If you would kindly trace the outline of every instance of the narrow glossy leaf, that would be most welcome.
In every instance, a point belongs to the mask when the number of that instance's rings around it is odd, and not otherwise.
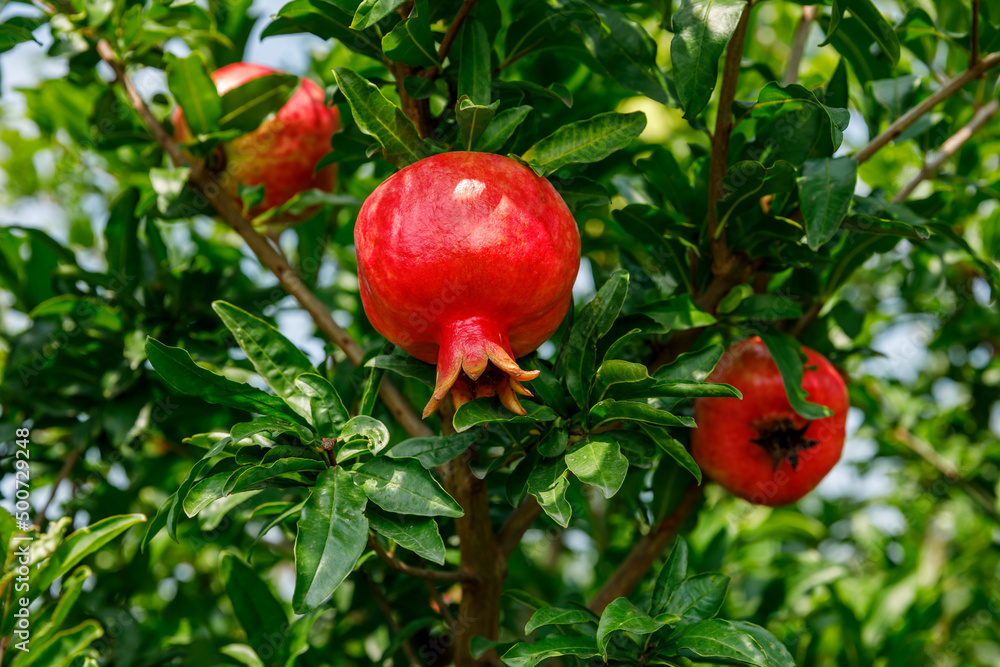
[[[367,502],[365,495],[355,483],[350,472],[338,467],[328,469],[321,474],[302,509],[294,548],[296,573],[293,606],[296,613],[303,613],[320,605],[328,599],[352,570],[363,552],[367,541],[368,521],[363,512]]]
[[[42,20],[21,16],[13,16],[8,18],[2,23],[0,23],[0,53],[4,53],[20,43],[28,41],[34,41],[40,43],[33,37],[33,31],[42,24]]]
[[[230,435],[234,444],[239,444],[243,441],[255,435],[262,433],[268,433],[272,439],[282,434],[289,433],[294,435],[304,443],[308,444],[316,441],[316,436],[308,429],[299,424],[295,424],[290,422],[265,416],[257,418],[249,422],[241,422],[232,427]]]
[[[400,546],[413,552],[421,557],[439,564],[443,564],[445,559],[445,545],[440,535],[437,523],[433,518],[423,518],[382,512],[369,508],[367,514],[370,526],[374,531],[395,542]]]
[[[466,432],[447,436],[438,436],[411,438],[403,441],[390,448],[385,454],[392,458],[416,458],[426,469],[432,469],[453,459],[474,444],[484,438],[480,432]]]
[[[596,635],[597,644],[601,655],[607,660],[607,647],[613,633],[623,631],[642,636],[651,634],[663,627],[664,623],[651,618],[647,613],[636,607],[626,597],[619,597],[611,602],[605,609],[601,616]]]
[[[382,422],[369,416],[359,415],[349,420],[341,432],[339,437],[343,444],[337,455],[338,461],[342,462],[360,452],[369,452],[376,454],[385,448],[389,440],[388,430]]]
[[[325,377],[310,372],[298,376],[294,382],[295,395],[288,398],[287,402],[313,426],[321,437],[330,437],[348,423],[350,416],[341,399],[332,385]]]
[[[401,62],[416,67],[433,65],[439,63],[428,19],[422,16],[414,16],[399,22],[382,40],[382,48],[387,58],[395,62]]]
[[[691,473],[699,485],[702,480],[702,471],[687,449],[664,429],[643,424],[642,428],[653,440],[657,446],[675,461],[684,469]]]
[[[351,29],[352,14],[334,0],[293,0],[281,8],[276,19],[266,26],[261,36],[262,39],[274,35],[301,33],[312,33],[324,39],[336,39],[343,46],[353,51],[382,61],[381,38],[375,26],[360,30]]]
[[[205,134],[219,130],[222,113],[222,99],[207,71],[204,57],[198,51],[194,51],[184,59],[169,53],[165,55],[167,82],[168,86],[184,113],[185,121],[194,135]]]
[[[646,125],[645,115],[640,111],[626,114],[612,112],[597,115],[589,119],[565,125],[550,135],[538,141],[521,156],[541,175],[549,175],[567,164],[596,162],[625,147],[641,134]]]
[[[186,350],[167,346],[152,338],[147,338],[145,349],[149,361],[166,382],[182,393],[198,397],[210,403],[283,418],[293,421],[301,422],[301,418],[279,398],[249,385],[235,382],[204,369],[196,364]]]
[[[298,77],[287,74],[273,74],[253,79],[222,94],[222,112],[219,122],[220,131],[237,130],[243,132],[250,132],[256,129],[270,114],[275,113],[285,105],[300,84]]]
[[[443,516],[456,517],[464,515],[462,509],[454,499],[446,493],[434,477],[415,460],[406,459],[394,460],[380,457],[370,460],[356,469],[357,481],[369,499],[383,509],[391,512],[424,516]]]
[[[240,474],[232,476],[226,481],[226,489],[227,495],[240,493],[251,490],[257,485],[279,476],[292,473],[320,472],[326,469],[326,463],[310,458],[288,457],[258,465],[242,468]]]
[[[815,250],[833,237],[848,211],[856,185],[858,165],[857,161],[849,157],[821,158],[806,161],[802,169],[802,174],[797,180],[800,205],[802,209],[808,243],[811,249]]]
[[[769,663],[767,656],[751,635],[741,630],[728,621],[717,619],[712,619],[677,627],[659,651],[662,655],[671,656],[677,655],[697,661],[709,661],[749,667],[768,667]]]
[[[430,155],[432,151],[426,142],[421,139],[414,125],[401,109],[384,97],[377,87],[348,68],[340,67],[335,69],[334,73],[341,91],[348,100],[357,126],[363,133],[375,138],[382,146],[384,157],[399,169]]]
[[[93,575],[93,571],[87,566],[79,566],[68,576],[64,577],[61,583],[58,599],[55,605],[46,606],[32,618],[35,629],[32,634],[35,639],[44,638],[60,628],[75,605],[83,591],[84,582]]]
[[[610,439],[601,439],[592,435],[586,442],[576,444],[565,456],[566,464],[570,471],[586,483],[597,487],[606,498],[610,498],[616,494],[624,481],[628,468],[628,461],[621,453],[619,445]]]
[[[224,589],[231,601],[234,613],[247,636],[247,640],[254,646],[262,646],[267,644],[271,633],[278,628],[284,628],[288,622],[288,618],[283,608],[269,588],[256,571],[240,558],[231,552],[223,552],[220,561],[220,573]]]
[[[510,667],[533,667],[553,657],[572,655],[582,659],[590,658],[598,655],[596,643],[593,638],[584,636],[551,636],[531,644],[523,643],[517,643],[501,657],[502,661]]]
[[[553,457],[561,455],[566,449],[568,445],[568,431],[564,428],[555,427],[548,432],[539,442],[537,449],[542,456],[549,457]]]
[[[248,667],[267,667],[261,659],[253,649],[253,648],[245,644],[229,644],[219,649],[219,652]]]
[[[900,54],[900,47],[899,40],[892,26],[882,15],[872,0],[834,0],[831,19],[826,38],[821,45],[829,43],[833,34],[837,31],[844,13],[849,10],[856,19],[865,27],[894,65],[898,62]]]
[[[655,582],[649,609],[650,615],[655,616],[665,612],[667,603],[671,596],[680,586],[686,577],[688,557],[687,544],[683,538],[677,537],[666,563],[660,571]]]
[[[403,376],[415,379],[430,387],[435,386],[435,366],[419,360],[408,355],[402,356],[392,355],[381,355],[374,357],[365,363],[365,367],[389,370]]]
[[[795,667],[795,662],[789,651],[774,635],[764,628],[749,622],[741,621],[731,621],[732,625],[738,630],[750,635],[768,658],[768,667]]]
[[[197,481],[182,499],[182,507],[186,515],[191,519],[214,502],[228,496],[228,483],[230,479],[241,474],[242,470],[229,468],[212,474]]]
[[[563,527],[567,527],[572,514],[572,508],[565,496],[569,483],[567,475],[567,467],[565,461],[560,458],[543,460],[536,465],[528,477],[528,492],[534,496],[547,515]]]
[[[571,608],[545,607],[536,611],[525,625],[524,631],[527,635],[539,628],[551,625],[566,625],[591,622],[595,619],[593,614],[583,609]]]
[[[781,374],[787,397],[791,406],[798,414],[807,419],[818,419],[832,415],[832,411],[827,407],[807,401],[808,394],[802,387],[804,370],[801,350],[803,345],[787,334],[779,332],[765,332],[761,331],[760,336],[765,343]]]
[[[847,109],[829,107],[820,102],[813,92],[797,84],[784,87],[772,81],[763,88],[751,110],[752,116],[756,118],[771,118],[806,105],[815,109],[820,113],[824,125],[828,128],[831,150],[836,150],[843,142],[843,133],[850,121],[850,115]]]
[[[657,409],[646,403],[631,401],[617,401],[613,399],[606,399],[593,406],[589,413],[594,427],[607,422],[622,420],[623,421],[635,421],[662,426],[677,426],[693,428],[695,424],[691,417],[681,416],[676,416],[666,411]]]
[[[456,104],[455,110],[459,133],[459,145],[465,150],[472,150],[478,140],[492,120],[499,101],[489,106],[481,106],[473,104],[467,97],[463,96]]]
[[[458,40],[458,97],[467,96],[474,106],[489,106],[491,102],[491,69],[491,41],[484,26],[480,21],[467,19],[462,25]]]
[[[100,624],[92,619],[57,633],[51,637],[37,643],[31,642],[29,652],[16,654],[18,658],[15,664],[19,667],[66,667],[74,662],[74,659],[81,655],[91,643],[103,636],[104,632]]]
[[[61,541],[54,551],[34,577],[31,583],[31,589],[37,596],[45,592],[55,579],[69,572],[87,556],[97,551],[131,527],[147,520],[143,514],[130,514],[107,517],[87,527],[76,530]]]
[[[363,0],[358,7],[356,11],[350,27],[353,29],[360,30],[373,26],[394,11],[403,4],[403,0]]]
[[[604,206],[610,203],[610,195],[605,187],[591,180],[581,177],[577,177],[566,181],[558,181],[553,184],[571,211],[575,212],[584,208]]]
[[[675,34],[670,46],[673,75],[682,107],[686,117],[696,116],[707,106],[716,84],[719,60],[735,30],[741,14],[747,4],[744,0],[683,0],[672,18],[672,28]]]
[[[518,127],[525,119],[532,110],[531,106],[524,105],[504,110],[496,114],[479,138],[478,150],[485,152],[498,152],[510,138]]]
[[[555,420],[557,416],[549,407],[522,400],[521,403],[527,414],[523,416],[514,414],[505,408],[494,398],[479,398],[465,403],[457,410],[453,419],[453,424],[456,430],[461,433],[475,426],[491,423],[501,422],[512,423],[533,423],[551,421]]]
[[[721,345],[713,344],[694,351],[683,353],[674,361],[657,369],[654,374],[657,379],[667,381],[679,381],[683,380],[702,381],[709,375],[723,354],[725,348]]]
[[[707,573],[694,576],[686,579],[676,588],[672,592],[667,602],[659,613],[671,613],[681,617],[679,623],[685,624],[698,622],[715,616],[719,611],[727,593],[730,578],[720,574]]]
[[[647,304],[639,308],[641,312],[669,330],[683,330],[709,326],[717,321],[712,315],[699,309],[693,300],[690,294],[683,294],[664,301]]]

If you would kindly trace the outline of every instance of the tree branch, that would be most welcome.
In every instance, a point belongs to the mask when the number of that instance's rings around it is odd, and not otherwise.
[[[48,499],[37,515],[38,517],[38,524],[40,528],[44,528],[46,521],[46,512],[54,500],[60,485],[66,478],[80,457],[81,452],[78,448],[72,450],[66,459],[53,484],[52,491]]]
[[[425,568],[412,566],[402,562],[386,552],[373,534],[368,535],[368,546],[390,567],[395,570],[408,575],[434,581],[461,581],[464,577],[460,572],[452,571],[432,570]]]
[[[542,510],[534,496],[527,495],[522,502],[520,506],[511,512],[497,533],[496,540],[505,560],[517,549],[524,534],[533,524],[540,514]]]
[[[449,26],[442,40],[438,50],[438,60],[442,65],[465,19],[478,0],[465,0],[457,12],[455,17]],[[434,79],[440,71],[440,65],[434,65],[422,74],[425,78]]]
[[[606,606],[619,597],[627,596],[655,562],[666,547],[671,544],[688,516],[696,509],[703,492],[702,486],[691,484],[686,490],[677,508],[654,529],[640,539],[625,559],[593,598],[589,606],[595,613],[601,614]]]
[[[901,116],[853,156],[861,164],[870,158],[879,150],[891,141],[899,136],[908,128],[938,104],[961,90],[964,86],[981,77],[984,73],[1000,64],[1000,52],[994,52],[984,57],[971,66],[964,72],[948,82],[937,91]]]
[[[898,202],[906,201],[919,184],[931,177],[971,138],[974,133],[991,120],[1000,108],[1000,101],[995,99],[988,104],[980,108],[968,123],[947,139],[936,154],[926,161],[920,172],[894,196],[893,201]]]
[[[401,627],[398,621],[394,618],[392,607],[367,573],[362,570],[361,574],[380,608],[385,616],[393,632],[398,635],[401,631]],[[406,655],[411,667],[421,667],[421,663],[418,661],[408,638],[402,640],[401,647]]]
[[[97,43],[97,54],[114,70],[118,82],[123,86],[132,105],[157,142],[176,165],[190,166],[190,181],[209,201],[223,220],[243,238],[262,264],[272,271],[286,292],[293,296],[308,313],[325,336],[342,349],[352,364],[359,365],[363,359],[364,351],[348,332],[335,323],[328,308],[308,289],[288,263],[248,221],[214,176],[199,165],[190,162],[173,139],[155,117],[138,92],[110,43],[103,39]],[[392,413],[411,436],[428,436],[434,434],[422,421],[409,403],[394,385],[384,379],[379,393]]]
[[[783,87],[795,83],[798,79],[800,66],[806,45],[810,29],[817,16],[817,7],[813,5],[802,6],[802,16],[798,24],[794,35],[789,57],[782,81]]]

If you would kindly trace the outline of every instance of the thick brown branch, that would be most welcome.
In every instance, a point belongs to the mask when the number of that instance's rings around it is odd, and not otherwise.
[[[702,494],[702,487],[692,483],[686,490],[677,508],[653,530],[638,541],[626,558],[593,598],[589,606],[596,613],[601,614],[606,606],[619,597],[627,596],[642,579],[664,550],[674,539],[688,516],[696,509]]]
[[[908,128],[938,104],[958,92],[966,85],[977,79],[990,69],[1000,65],[1000,52],[994,52],[983,57],[961,74],[948,82],[937,91],[901,116],[882,132],[874,138],[853,157],[862,164],[888,143],[899,136]]]
[[[805,50],[810,29],[817,16],[817,8],[814,4],[802,7],[802,16],[796,28],[785,72],[782,81],[782,85],[787,86],[797,82],[802,58]]]
[[[434,581],[461,581],[463,578],[462,573],[453,571],[432,570],[425,568],[412,566],[404,563],[385,551],[374,535],[369,534],[368,541],[368,546],[390,567],[395,570],[408,575]]]
[[[938,171],[973,135],[977,131],[990,121],[1000,108],[1000,102],[994,100],[978,110],[970,121],[946,140],[934,156],[926,161],[920,172],[894,196],[893,202],[904,202],[913,192],[919,184],[935,175]]]
[[[541,507],[533,496],[527,496],[519,507],[511,512],[497,533],[496,540],[503,554],[504,559],[508,559],[517,548],[525,532],[530,528],[541,513]]]
[[[157,142],[176,165],[190,166],[190,181],[206,198],[222,219],[242,237],[263,265],[273,272],[284,289],[307,311],[324,335],[342,349],[352,364],[360,365],[365,352],[350,335],[334,321],[328,308],[308,289],[285,259],[270,245],[265,237],[256,231],[213,175],[199,165],[188,160],[178,145],[158,121],[139,94],[109,42],[102,39],[97,44],[98,55],[113,69],[119,82],[124,88],[132,105]],[[412,436],[426,436],[434,434],[422,421],[402,394],[389,381],[383,381],[380,395],[405,430]]]
[[[455,17],[449,26],[440,44],[438,51],[438,61],[443,65],[445,59],[465,19],[478,0],[465,0],[457,12]],[[434,79],[440,71],[440,66],[434,65],[421,75],[430,79]]]

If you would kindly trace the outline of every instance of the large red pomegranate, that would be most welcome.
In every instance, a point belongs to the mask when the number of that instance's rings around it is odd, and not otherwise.
[[[834,414],[825,418],[809,421],[797,414],[789,404],[780,373],[765,344],[758,336],[738,342],[726,351],[707,381],[731,384],[742,392],[744,398],[699,398],[694,400],[694,417],[698,426],[691,434],[692,454],[705,473],[732,493],[753,503],[774,506],[795,502],[815,488],[839,460],[844,442],[846,420],[849,404],[845,382],[827,359],[809,348],[802,347],[807,357],[802,385],[810,401],[830,408]]]
[[[580,237],[571,213],[550,183],[519,162],[499,155],[471,152],[451,152],[422,159],[391,176],[368,197],[359,213],[355,230],[361,296],[366,314],[375,328],[394,344],[421,360],[437,364],[436,388],[424,411],[425,418],[439,407],[450,391],[456,406],[476,397],[496,395],[514,413],[525,414],[515,394],[532,395],[521,383],[536,378],[539,372],[522,370],[514,360],[534,350],[555,331],[571,304],[571,292],[580,262]]]
[[[323,90],[311,80],[302,79],[301,84],[281,109],[252,132],[243,135],[225,144],[221,156],[213,166],[220,181],[231,196],[237,196],[238,185],[250,186],[265,185],[264,199],[248,213],[252,217],[286,202],[301,191],[318,188],[328,192],[333,190],[336,179],[336,165],[330,165],[316,172],[315,166],[330,150],[330,139],[340,126],[338,108],[326,105]],[[243,62],[226,65],[211,74],[220,95],[253,79],[280,73],[265,66]],[[172,116],[177,141],[183,144],[191,140],[191,134],[179,105]]]

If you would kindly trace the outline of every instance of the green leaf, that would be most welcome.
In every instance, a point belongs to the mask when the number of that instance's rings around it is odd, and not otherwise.
[[[344,446],[338,451],[338,461],[342,462],[359,453],[371,453],[376,454],[385,448],[389,440],[388,430],[382,422],[369,416],[359,415],[349,420],[341,432],[339,437]],[[352,441],[362,440],[362,442],[351,445]]]
[[[382,49],[388,59],[395,62],[401,62],[416,67],[439,64],[429,23],[428,18],[423,16],[413,16],[400,22],[387,34],[382,38]]]
[[[306,32],[314,34],[324,39],[335,39],[344,47],[358,53],[368,56],[381,62],[383,58],[381,47],[381,38],[376,27],[370,27],[363,30],[353,30],[350,26],[352,15],[347,8],[340,6],[336,0],[293,0],[282,7],[278,13],[278,18],[264,28],[260,39],[275,35],[290,34]]]
[[[615,421],[635,421],[662,426],[676,426],[692,428],[696,425],[692,418],[684,416],[676,416],[666,411],[657,409],[646,403],[630,401],[617,401],[613,399],[607,399],[598,403],[591,408],[589,414],[595,428],[605,423]]]
[[[291,97],[300,84],[298,77],[287,74],[272,74],[253,79],[222,94],[222,111],[219,121],[219,129],[223,131],[230,130],[238,130],[245,133],[257,129],[268,116],[280,110]]]
[[[502,656],[502,662],[511,667],[533,667],[550,658],[569,655],[584,659],[599,655],[594,638],[582,636],[551,636],[531,644],[517,643]]]
[[[324,377],[315,373],[309,372],[298,376],[294,382],[295,394],[287,398],[287,403],[313,426],[321,437],[331,437],[345,427],[349,421],[350,415],[332,384]]]
[[[688,557],[687,544],[683,538],[678,537],[665,564],[660,571],[655,582],[649,609],[650,615],[655,616],[665,612],[667,603],[674,591],[678,589],[686,577]]]
[[[253,568],[232,552],[223,552],[220,561],[220,573],[224,588],[232,603],[233,612],[246,634],[248,642],[255,646],[266,646],[272,633],[283,628],[288,624],[288,618],[284,610],[267,585]]]
[[[628,468],[628,460],[622,455],[618,444],[608,439],[593,436],[585,442],[577,443],[565,456],[566,465],[570,471],[586,483],[598,487],[605,498],[610,498],[616,494],[624,481]]]
[[[418,461],[409,459],[395,460],[378,457],[365,463],[356,469],[357,482],[369,499],[383,509],[391,512],[424,516],[441,516],[458,517],[463,515],[462,509],[454,499],[444,491],[434,478]]]
[[[677,627],[659,651],[661,655],[686,657],[696,661],[704,661],[708,660],[750,667],[768,667],[769,663],[766,655],[750,634],[742,631],[728,621],[717,618]]]
[[[430,470],[450,461],[462,453],[472,445],[482,439],[482,434],[475,432],[465,432],[447,436],[438,436],[411,438],[398,443],[384,453],[391,458],[415,458],[426,468]]]
[[[775,636],[763,627],[744,621],[731,621],[732,625],[738,630],[750,635],[766,655],[768,667],[795,667],[795,662],[788,650]]]
[[[599,290],[593,299],[581,309],[571,329],[565,346],[560,352],[556,372],[565,376],[569,393],[580,408],[586,407],[589,397],[590,386],[593,379],[597,343],[610,329],[622,308],[627,294],[629,280],[627,271],[620,270],[615,272]]]
[[[528,492],[534,496],[546,514],[564,528],[568,526],[572,513],[572,508],[565,496],[569,485],[566,462],[561,458],[543,460],[536,465],[528,477]]]
[[[892,26],[881,14],[872,0],[834,0],[830,24],[824,41],[821,46],[830,42],[832,36],[837,30],[844,13],[849,9],[852,14],[868,31],[889,58],[893,65],[897,65],[900,55],[900,46],[898,38]]]
[[[479,138],[491,122],[499,102],[494,103],[489,106],[479,106],[472,104],[468,97],[463,96],[456,104],[455,110],[459,133],[458,140],[461,147],[465,150],[471,151]]]
[[[2,23],[0,23],[0,53],[3,53],[11,49],[18,44],[28,41],[33,41],[40,44],[33,36],[33,31],[42,24],[42,20],[20,16],[13,16],[8,18]]]
[[[254,465],[241,468],[240,472],[231,476],[227,479],[225,489],[226,495],[233,495],[253,490],[255,486],[274,478],[291,473],[320,472],[326,469],[326,463],[311,458],[299,457],[286,457],[259,465]]]
[[[593,622],[595,618],[592,612],[583,609],[573,608],[545,607],[536,611],[525,625],[524,631],[526,635],[539,628],[551,625],[566,625]]]
[[[186,350],[167,346],[152,338],[147,338],[145,349],[149,361],[166,382],[182,393],[198,397],[210,403],[283,418],[291,421],[302,422],[301,418],[280,399],[249,385],[235,382],[204,369],[197,365]]]
[[[35,629],[32,634],[35,639],[44,638],[58,630],[63,624],[81,595],[85,581],[93,575],[93,571],[87,566],[79,566],[68,576],[64,577],[61,583],[57,604],[44,607],[42,611],[32,619]]]
[[[441,564],[445,562],[445,545],[440,535],[437,523],[432,517],[421,518],[381,512],[369,507],[367,514],[370,526],[373,530],[403,547],[426,559]]]
[[[75,659],[83,653],[91,643],[103,636],[104,632],[100,624],[95,620],[90,619],[71,628],[64,630],[37,644],[31,643],[29,653],[17,653],[18,658],[14,664],[18,667],[67,667],[74,663]]]
[[[315,435],[306,428],[300,425],[266,416],[256,418],[249,422],[242,422],[234,425],[229,432],[234,444],[238,444],[255,435],[262,433],[268,433],[272,439],[282,434],[289,433],[293,434],[303,442],[307,444],[315,442]]]
[[[806,161],[802,169],[802,175],[796,179],[799,191],[799,199],[803,214],[808,244],[813,251],[833,237],[847,213],[853,196],[857,178],[858,162],[849,156],[838,158],[819,158]]]
[[[402,356],[391,354],[376,356],[365,363],[365,367],[389,370],[403,376],[415,379],[430,387],[434,387],[436,382],[436,367],[408,355]]]
[[[552,134],[538,141],[522,155],[522,159],[530,164],[539,175],[549,175],[567,164],[596,162],[625,147],[641,134],[646,125],[645,113],[635,112],[627,114],[612,112],[597,115],[589,119],[568,124],[561,127]]]
[[[75,531],[62,540],[31,581],[31,591],[38,595],[46,591],[55,579],[68,573],[90,554],[94,553],[134,525],[148,521],[143,514],[113,515],[88,526]]]
[[[636,607],[626,597],[619,597],[608,604],[601,616],[596,635],[597,644],[601,655],[606,661],[608,656],[607,649],[612,634],[619,631],[623,631],[642,636],[656,632],[666,624],[652,618],[645,612]]]
[[[717,81],[719,60],[735,30],[743,10],[750,11],[745,0],[683,0],[672,19],[672,28],[675,34],[670,46],[673,75],[682,107],[687,118],[695,117],[707,106]]]
[[[473,106],[489,107],[492,101],[491,86],[491,56],[492,50],[491,41],[483,24],[479,20],[467,19],[461,27],[458,39],[458,97],[467,96]]]
[[[166,71],[168,88],[177,100],[184,114],[185,121],[194,135],[206,134],[220,130],[220,120],[223,108],[222,99],[207,71],[204,57],[196,50],[183,59],[171,53],[165,54]]]
[[[684,330],[709,326],[717,321],[712,315],[699,309],[690,294],[683,294],[669,299],[644,305],[639,309],[641,313],[652,319],[664,327],[671,330]]]
[[[219,649],[219,652],[227,656],[248,667],[266,667],[264,663],[250,645],[242,644],[229,644]]]
[[[373,26],[401,6],[404,0],[363,0],[358,7],[355,13],[350,28],[360,30]]]
[[[598,379],[606,386],[601,398],[630,399],[656,397],[666,398],[675,397],[679,398],[696,397],[731,397],[742,398],[742,394],[735,388],[723,383],[681,382],[663,382],[649,375],[645,365],[614,359],[603,362],[597,373]]]
[[[304,613],[324,603],[350,573],[363,552],[367,541],[368,521],[364,514],[367,501],[363,492],[354,482],[352,474],[342,468],[329,468],[320,475],[304,506],[299,520],[294,549],[296,574],[292,605],[296,613]]]
[[[762,331],[758,333],[765,343],[781,374],[788,400],[792,408],[800,415],[809,420],[818,419],[830,416],[834,413],[827,407],[807,401],[808,394],[802,387],[804,370],[802,358],[802,344],[787,334],[780,332],[768,332]]]
[[[683,468],[692,474],[698,484],[702,482],[702,474],[700,468],[684,445],[671,436],[665,429],[650,427],[643,423],[642,429],[654,440],[655,444]]]
[[[817,98],[813,92],[797,84],[782,87],[778,83],[770,82],[762,89],[750,112],[754,118],[773,118],[778,115],[805,106],[815,108],[820,114],[823,124],[829,128],[829,137],[832,150],[838,149],[843,140],[843,133],[850,121],[850,114],[847,109],[826,106]]]
[[[453,419],[454,428],[461,433],[475,426],[491,423],[533,423],[551,421],[555,420],[557,415],[551,408],[528,401],[520,401],[527,414],[523,416],[514,414],[502,406],[495,398],[483,397],[464,403],[456,412]]]
[[[375,85],[346,67],[338,67],[333,70],[340,90],[348,100],[357,126],[364,134],[374,137],[382,147],[385,158],[399,169],[433,154],[430,147],[419,135],[411,120],[400,109],[387,99],[383,95]]]
[[[483,132],[479,139],[478,150],[484,152],[496,152],[501,149],[532,110],[531,106],[523,105],[501,111],[495,115]]]
[[[720,574],[707,573],[694,576],[686,579],[676,588],[672,592],[666,603],[659,613],[671,613],[680,617],[679,623],[684,624],[698,622],[715,616],[720,610],[727,593],[730,578]]]

